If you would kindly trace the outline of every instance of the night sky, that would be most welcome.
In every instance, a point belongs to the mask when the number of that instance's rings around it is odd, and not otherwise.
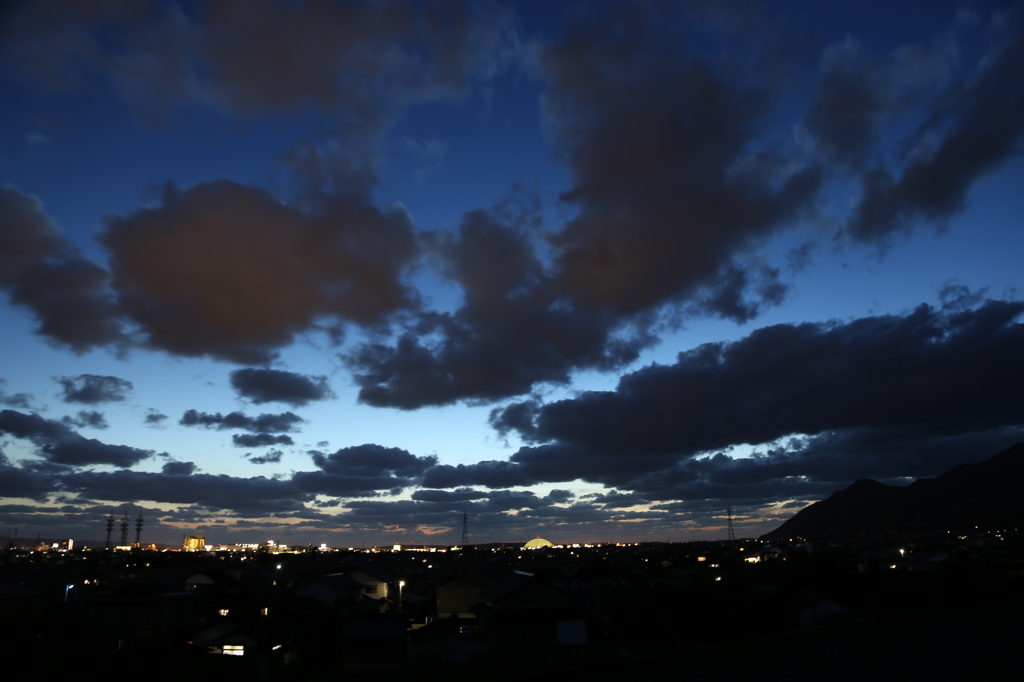
[[[1024,438],[1024,3],[994,2],[590,2],[68,2],[5,2],[0,23],[0,532],[102,540],[107,515],[144,514],[143,542],[175,543],[195,533],[213,543],[264,542],[345,546],[459,542],[465,511],[472,541],[524,540],[539,535],[555,542],[723,539],[730,506],[738,537],[773,530],[799,509],[865,477],[897,485],[991,456]]]

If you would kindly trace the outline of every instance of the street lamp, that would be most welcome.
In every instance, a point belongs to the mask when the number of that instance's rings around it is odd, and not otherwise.
[[[399,611],[403,610],[402,609],[402,600],[403,588],[405,584],[405,580],[399,580]]]

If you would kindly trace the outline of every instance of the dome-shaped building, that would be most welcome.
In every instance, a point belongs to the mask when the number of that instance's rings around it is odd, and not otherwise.
[[[523,548],[526,549],[537,549],[542,548],[553,547],[553,543],[547,540],[538,537],[531,540],[526,543]]]

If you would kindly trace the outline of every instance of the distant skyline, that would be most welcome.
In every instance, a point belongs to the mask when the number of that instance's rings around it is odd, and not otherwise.
[[[472,541],[676,541],[724,539],[728,506],[739,538],[763,535],[812,502],[865,477],[896,485],[989,457],[1024,439],[1024,281],[1024,2],[871,2],[834,7],[812,2],[97,2],[8,3],[0,18],[0,533],[102,539],[107,515],[145,516],[144,541],[177,544],[185,533],[216,543],[457,544],[467,512]]]

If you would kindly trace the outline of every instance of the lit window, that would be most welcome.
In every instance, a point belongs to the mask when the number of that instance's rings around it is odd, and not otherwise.
[[[229,655],[240,656],[244,655],[244,645],[224,645],[222,652],[225,655]]]
[[[218,611],[219,615],[223,616],[227,616],[229,612],[229,609],[219,609]]]

